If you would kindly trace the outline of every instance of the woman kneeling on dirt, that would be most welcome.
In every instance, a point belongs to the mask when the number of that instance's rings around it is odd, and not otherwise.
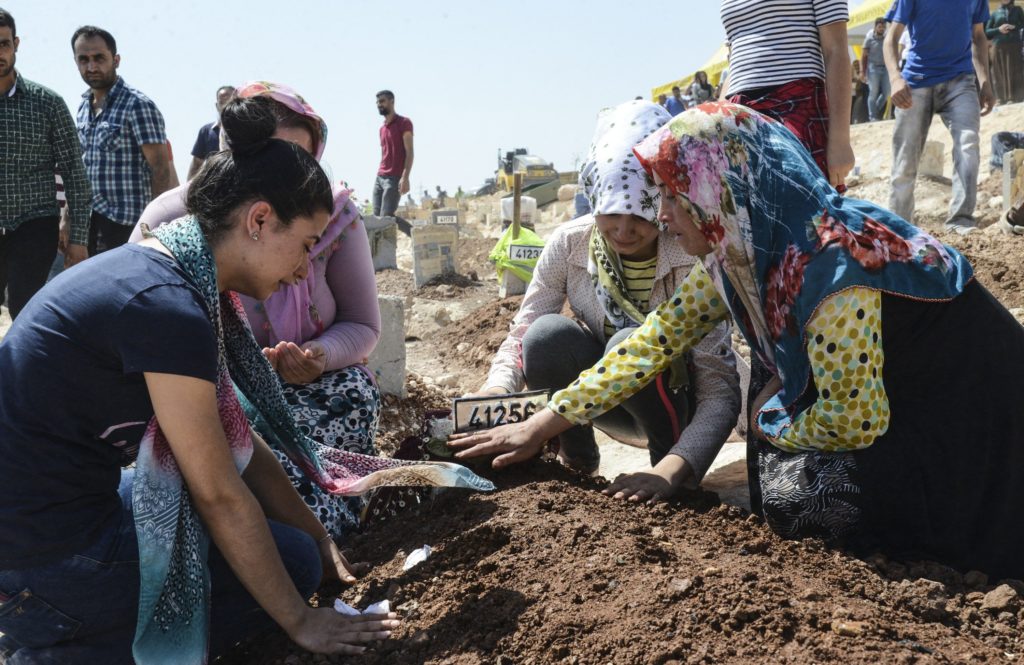
[[[283,382],[284,393],[298,429],[324,447],[371,455],[376,454],[375,437],[379,420],[381,397],[365,362],[380,338],[380,317],[372,259],[363,222],[346,188],[334,187],[335,208],[329,225],[309,251],[306,279],[283,286],[264,301],[240,295],[253,334]],[[285,85],[261,81],[244,84],[237,90],[236,97],[264,102],[278,119],[275,137],[291,141],[320,160],[328,133],[326,124],[301,95]],[[306,502],[337,540],[357,527],[363,506],[362,499],[333,497],[322,491],[276,446],[273,450]],[[143,225],[151,229],[184,216],[188,183],[157,198],[146,209],[131,239],[141,241]]]
[[[513,393],[523,388],[559,390],[569,385],[584,370],[637,329],[647,314],[673,294],[696,262],[656,220],[658,191],[643,171],[631,149],[672,118],[662,107],[646,101],[631,101],[603,111],[579,179],[594,212],[560,226],[546,244],[511,330],[493,361],[488,379],[478,394]],[[646,442],[655,473],[678,485],[697,486],[736,422],[740,400],[728,325],[723,321],[690,354],[681,354],[641,391],[594,419],[594,425],[618,440]],[[575,426],[559,436],[562,461],[584,472],[596,471],[600,457],[591,426]],[[560,313],[566,301],[582,326]]]
[[[1024,396],[1024,330],[973,276],[972,268],[960,254],[877,205],[837,195],[795,137],[782,126],[742,106],[711,103],[686,112],[641,143],[635,151],[661,190],[661,216],[689,252],[703,257],[673,297],[648,316],[643,326],[525,423],[462,438],[458,444],[476,446],[462,455],[500,452],[513,461],[536,453],[545,439],[600,414],[630,396],[729,315],[775,377],[753,404],[751,428],[760,435],[747,456],[757,460],[751,494],[772,528],[784,537],[818,536],[907,557],[925,557],[1010,578],[1024,576]],[[665,496],[667,488],[619,481],[607,491],[644,498]]]
[[[263,300],[281,286],[305,278],[308,252],[321,239],[334,207],[330,183],[313,157],[293,144],[273,138],[273,114],[241,120],[255,111],[243,100],[233,100],[221,118],[235,149],[212,156],[191,184],[187,204],[189,216],[160,228],[140,244],[128,244],[65,271],[32,298],[0,345],[0,660],[9,663],[201,663],[277,623],[302,647],[323,653],[359,653],[361,643],[388,636],[394,616],[346,617],[330,609],[311,609],[306,602],[324,574],[355,581],[326,529],[304,503],[266,443],[252,431],[246,417],[257,419],[297,466],[327,492],[352,495],[390,484],[458,484],[476,479],[462,467],[389,460],[340,451],[322,460],[292,421],[277,378],[250,331],[235,292]]]

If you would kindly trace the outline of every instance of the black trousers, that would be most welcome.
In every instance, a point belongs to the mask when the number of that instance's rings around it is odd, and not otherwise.
[[[59,232],[59,216],[32,219],[24,222],[14,231],[0,231],[0,304],[4,304],[4,292],[6,287],[8,298],[6,303],[12,317],[16,317],[31,298],[46,282],[52,264],[56,255]]]
[[[90,257],[111,249],[115,248],[127,243],[134,226],[120,224],[94,211],[92,214],[88,242],[88,253]]]
[[[584,370],[595,364],[604,354],[632,332],[632,328],[620,331],[603,345],[590,333],[568,318],[559,314],[546,314],[534,320],[524,337],[522,347],[524,374],[529,389],[547,389],[553,392],[566,387]],[[678,435],[672,422],[676,421],[680,430],[688,424],[694,407],[691,403],[691,391],[685,388],[672,390],[662,383],[668,377],[657,377],[634,395],[595,419],[593,425],[618,440],[646,439],[652,466],[656,465],[676,443]],[[583,468],[597,468],[600,456],[592,427],[576,426],[559,435],[562,453]]]

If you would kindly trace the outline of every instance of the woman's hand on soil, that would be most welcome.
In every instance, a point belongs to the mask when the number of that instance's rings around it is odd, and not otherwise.
[[[328,654],[333,653],[353,655],[363,653],[366,649],[362,644],[388,638],[392,630],[400,626],[396,613],[352,616],[341,615],[332,608],[308,608],[296,626],[287,633],[298,645],[311,652]]]
[[[275,367],[284,382],[295,384],[307,384],[319,378],[323,372],[326,362],[326,353],[319,343],[311,341],[300,347],[292,342],[281,342],[271,350],[272,355],[276,356],[276,361],[269,356],[265,348],[264,353]]]
[[[525,421],[471,433],[452,434],[449,438],[448,445],[452,448],[463,449],[456,453],[456,458],[463,459],[495,454],[499,455],[492,462],[493,468],[499,468],[529,459],[539,454],[545,442],[571,427],[572,423],[545,407]]]
[[[459,459],[463,459],[498,454],[491,464],[495,469],[526,460],[538,455],[546,439],[540,438],[535,434],[528,421],[500,426],[491,429],[473,433],[454,434],[449,438],[448,447],[463,449],[454,455]]]
[[[364,572],[365,564],[351,564],[342,553],[332,538],[328,538],[318,543],[325,579],[335,579],[347,584],[352,584],[356,582],[356,575]]]
[[[670,453],[648,472],[639,472],[619,475],[602,493],[615,499],[633,502],[647,501],[651,503],[668,500],[686,480],[693,477],[692,469],[684,458]]]

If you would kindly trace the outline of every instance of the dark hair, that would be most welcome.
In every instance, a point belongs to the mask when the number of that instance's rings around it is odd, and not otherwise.
[[[266,97],[271,103],[271,107],[276,120],[276,127],[305,129],[311,134],[313,146],[314,155],[324,139],[322,127],[319,122],[308,116],[299,113],[272,98]]]
[[[874,22],[875,25],[882,24],[886,23],[887,22],[885,18],[883,17],[877,17]]]
[[[12,34],[12,38],[16,37],[16,26],[14,17],[7,11],[0,7],[0,27],[9,27]]]
[[[117,55],[116,39],[107,31],[91,25],[86,25],[78,28],[73,35],[71,39],[71,44],[73,51],[77,40],[79,37],[91,38],[98,37],[102,38],[113,55]]]
[[[217,153],[209,158],[189,186],[186,204],[189,213],[196,216],[208,241],[213,245],[234,226],[233,211],[243,204],[259,200],[268,202],[285,226],[299,216],[310,216],[322,210],[333,214],[333,197],[329,180],[315,159],[303,149],[289,142],[271,138],[277,126],[270,98],[261,96],[247,98],[235,98],[228,102],[221,114],[221,124],[229,149]]]
[[[221,93],[221,92],[229,90],[230,91],[235,92],[236,90],[235,86],[231,85],[222,85],[217,89],[216,94],[218,97]]]
[[[392,101],[396,98],[392,91],[386,89],[380,91],[376,93],[375,97],[383,96],[388,99]]]
[[[676,86],[673,86],[671,90],[674,92],[680,90],[680,88],[677,84]]]

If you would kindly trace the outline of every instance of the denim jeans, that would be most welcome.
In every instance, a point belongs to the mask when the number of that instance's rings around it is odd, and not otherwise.
[[[375,182],[372,196],[373,212],[375,216],[391,217],[395,215],[399,204],[401,195],[399,189],[400,176],[377,176]]]
[[[582,371],[591,367],[609,350],[631,334],[636,328],[626,328],[615,334],[603,345],[589,332],[567,317],[557,314],[546,314],[534,321],[524,336],[522,346],[523,367],[527,385],[531,389],[559,390],[569,385]],[[646,440],[652,466],[661,460],[677,442],[670,417],[660,396],[656,378],[634,395],[595,419],[593,424],[611,437],[621,440]],[[565,456],[580,463],[581,468],[596,467],[600,459],[592,427],[576,426],[560,435],[560,446]],[[679,425],[685,427],[691,413],[688,390],[666,391]]]
[[[953,165],[952,194],[947,225],[966,227],[974,226],[973,212],[975,208],[980,157],[979,137],[980,111],[975,74],[960,75],[948,81],[929,87],[912,89],[912,106],[908,109],[897,109],[893,139],[893,162],[889,208],[907,221],[913,223],[915,181],[921,156],[933,115],[938,113],[952,136],[953,144]]]
[[[13,665],[53,663],[87,665],[133,663],[131,648],[137,621],[139,585],[139,558],[131,501],[132,470],[124,470],[119,491],[123,507],[110,520],[100,539],[86,550],[58,562],[27,569],[0,571],[0,592],[10,598],[0,604],[0,661]],[[208,561],[211,583],[210,642],[211,661],[240,641],[273,627],[274,623],[243,587],[221,554],[211,545]],[[319,585],[322,569],[316,544],[307,533],[269,520],[269,526],[285,566],[303,597],[310,597]]]
[[[869,117],[871,121],[881,120],[884,114],[887,101],[890,95],[890,84],[887,70],[884,65],[869,65],[867,80],[869,88],[868,105]]]

